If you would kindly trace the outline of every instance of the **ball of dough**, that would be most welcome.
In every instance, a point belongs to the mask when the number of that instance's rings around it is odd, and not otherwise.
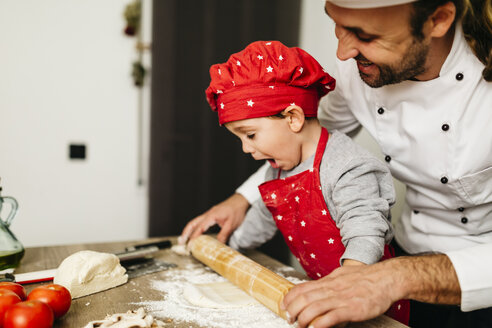
[[[73,299],[105,290],[126,283],[128,279],[125,268],[121,266],[119,259],[115,254],[105,253],[85,250],[87,251],[80,251],[69,256],[62,261],[56,272],[54,279],[54,283],[59,284],[69,289]]]

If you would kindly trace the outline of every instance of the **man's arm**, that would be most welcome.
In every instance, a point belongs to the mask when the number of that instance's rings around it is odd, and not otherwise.
[[[346,70],[342,66],[347,65],[347,62],[343,62],[337,59],[335,70],[333,75],[336,80],[336,85],[335,89],[320,100],[318,111],[318,118],[322,126],[328,129],[329,131],[338,130],[352,137],[353,137],[361,130],[361,124],[353,114],[348,105],[346,97],[350,99],[353,95],[349,94],[345,95],[344,91],[351,90],[351,86],[348,84],[352,81],[347,75]],[[345,70],[345,74],[340,73]],[[354,65],[349,62],[348,64]],[[354,77],[358,79],[358,76]]]
[[[318,318],[311,326],[316,327],[329,327],[344,322],[368,320],[384,313],[395,301],[408,298],[424,302],[446,304],[459,304],[461,300],[461,292],[457,276],[450,260],[446,255],[429,255],[425,256],[400,257],[366,266],[349,266],[338,268],[329,275],[319,280],[305,283],[296,286],[285,296],[283,304],[290,316],[292,322],[297,320],[300,327],[307,327],[314,319]]]
[[[452,263],[460,284],[461,292],[461,311],[470,311],[492,306],[492,263],[488,260],[492,251],[492,243],[482,244],[468,248],[461,249],[445,252]]]

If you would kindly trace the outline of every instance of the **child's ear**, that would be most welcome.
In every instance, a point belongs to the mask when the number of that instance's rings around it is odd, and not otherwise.
[[[283,113],[286,118],[290,128],[293,132],[297,132],[301,131],[304,125],[305,121],[305,116],[303,110],[299,106],[295,105],[291,105],[284,110]]]

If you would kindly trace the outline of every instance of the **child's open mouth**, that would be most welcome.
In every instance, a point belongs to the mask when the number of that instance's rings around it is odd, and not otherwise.
[[[280,167],[278,165],[275,161],[275,160],[272,159],[268,159],[268,161],[272,167],[276,169]]]

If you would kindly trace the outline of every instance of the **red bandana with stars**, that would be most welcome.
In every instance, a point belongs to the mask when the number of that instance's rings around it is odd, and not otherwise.
[[[250,44],[243,50],[230,56],[227,62],[213,65],[210,69],[211,82],[206,91],[207,100],[213,110],[218,112],[220,125],[229,122],[252,118],[272,116],[278,114],[291,105],[296,105],[302,108],[306,117],[316,117],[319,99],[335,88],[335,79],[330,76],[313,57],[303,50],[297,47],[289,48],[277,41],[258,41]]]

